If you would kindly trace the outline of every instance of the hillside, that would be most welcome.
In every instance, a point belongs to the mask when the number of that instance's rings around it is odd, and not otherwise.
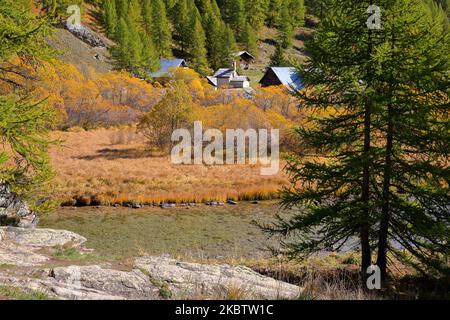
[[[113,70],[113,61],[111,60],[111,56],[107,48],[94,47],[81,40],[66,29],[60,28],[55,28],[54,31],[53,36],[48,39],[49,45],[58,51],[58,58],[65,63],[75,65],[83,74],[87,74],[89,67],[100,73],[105,73]]]
[[[110,51],[114,44],[101,33],[92,30],[101,30],[100,23],[90,17],[88,25],[93,34],[105,40],[108,44],[108,48],[94,47],[83,41],[73,34],[68,30],[64,28],[55,28],[52,36],[48,40],[49,45],[57,50],[59,59],[65,63],[75,65],[82,73],[86,75],[90,67],[99,73],[106,73],[115,69],[116,61],[111,55]],[[262,28],[258,42],[258,54],[254,63],[250,65],[249,70],[242,71],[242,74],[250,77],[252,86],[257,88],[259,80],[262,78],[266,68],[270,65],[271,56],[275,53],[277,33],[276,28],[270,28],[266,26]],[[293,46],[284,52],[286,60],[290,60],[303,61],[306,57],[304,50],[304,34],[312,31],[308,28],[297,28],[294,33]]]

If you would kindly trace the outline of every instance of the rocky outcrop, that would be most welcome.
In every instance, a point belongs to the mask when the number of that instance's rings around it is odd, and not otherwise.
[[[66,26],[68,31],[69,31],[78,38],[92,47],[97,47],[104,48],[107,46],[104,40],[94,33],[92,30],[85,26],[74,24],[69,24],[69,22]]]
[[[17,194],[11,191],[9,184],[5,182],[0,180],[0,225],[12,225],[24,228],[31,228],[36,226],[38,222],[38,219],[35,213],[30,209],[28,205],[23,199],[19,198]]]
[[[22,246],[29,247],[52,247],[61,246],[82,247],[87,240],[87,239],[73,232],[64,230],[44,229],[30,229],[11,227],[1,227],[3,238]]]
[[[246,267],[241,266],[219,265],[210,265],[194,263],[188,263],[164,257],[144,257],[136,260],[136,266],[145,272],[152,278],[168,284],[169,288],[176,296],[181,298],[203,296],[209,296],[218,297],[222,296],[231,290],[239,291],[242,296],[249,299],[295,299],[300,295],[301,289],[297,286],[279,281],[262,275]]]
[[[84,251],[85,238],[70,231],[46,229],[28,229],[9,227],[1,227],[0,232],[0,265],[12,266],[0,271],[0,284],[30,290],[36,290],[47,293],[51,297],[62,299],[81,300],[148,299],[181,299],[208,298],[225,299],[231,296],[249,299],[296,299],[302,290],[297,286],[279,281],[262,275],[246,267],[225,265],[212,265],[184,262],[166,257],[143,257],[136,259],[133,267],[128,271],[118,270],[106,265],[45,267],[46,263],[56,264],[51,255],[51,247],[74,247]]]
[[[24,291],[38,291],[46,294],[51,298],[63,300],[125,300],[126,298],[121,296],[113,295],[97,290],[80,286],[76,284],[68,282],[59,282],[50,277],[44,278],[36,278],[31,276],[27,277],[21,276],[4,276],[0,274],[0,285],[18,288],[22,289]]]
[[[87,240],[83,237],[70,231],[63,230],[43,229],[28,229],[12,227],[0,227],[0,264],[4,264],[27,267],[41,265],[48,261],[49,257],[39,252],[41,248],[49,248],[58,246],[65,247],[74,247],[81,248]]]
[[[153,285],[145,274],[138,270],[133,270],[128,272],[102,268],[96,265],[88,266],[77,267],[77,266],[54,268],[49,275],[58,282],[68,283],[72,282],[79,285],[82,288],[86,288],[129,299],[152,299],[150,300],[160,299],[159,292],[160,288]]]

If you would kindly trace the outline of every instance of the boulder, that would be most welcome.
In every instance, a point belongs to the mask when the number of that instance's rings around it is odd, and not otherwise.
[[[68,31],[69,31],[75,36],[92,47],[96,47],[105,48],[106,46],[106,42],[97,35],[90,29],[88,27],[80,25],[67,23],[69,24],[66,25]]]
[[[5,182],[0,180],[0,225],[12,225],[24,228],[32,228],[36,226],[38,222],[38,218],[34,212],[30,209],[28,205],[23,199],[19,198],[17,194],[11,191],[11,188],[9,184]]]
[[[153,285],[145,274],[138,270],[133,270],[129,272],[110,269],[105,269],[97,265],[91,266],[75,266],[54,268],[50,273],[51,277],[55,279],[58,283],[64,283],[77,286],[82,290],[89,289],[95,290],[111,296],[118,296],[129,299],[160,299],[159,292],[160,288]]]
[[[50,259],[46,256],[35,252],[32,249],[19,246],[12,244],[4,245],[6,244],[0,244],[0,265],[11,265],[25,267],[29,267],[33,266],[42,265]]]
[[[221,297],[225,296],[231,290],[238,290],[246,299],[295,299],[300,295],[301,291],[300,287],[264,276],[246,267],[241,266],[219,265],[209,265],[194,263],[181,262],[170,258],[162,257],[143,257],[136,260],[135,265],[139,270],[143,270],[150,278],[160,282],[167,283],[175,298],[180,298],[204,296]]]
[[[31,277],[3,276],[0,273],[0,285],[18,288],[24,291],[35,291],[47,294],[49,298],[65,300],[124,300],[124,297],[112,295],[98,290],[82,287],[74,284],[63,282],[59,282],[52,278],[37,278]]]
[[[15,244],[27,247],[52,247],[61,246],[82,247],[87,240],[87,239],[73,232],[65,230],[43,229],[31,229],[12,227],[0,227],[0,234],[2,234],[2,239],[6,240]]]

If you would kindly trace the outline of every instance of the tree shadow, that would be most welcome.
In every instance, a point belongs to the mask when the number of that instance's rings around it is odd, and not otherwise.
[[[152,157],[157,157],[159,156],[152,154],[151,150],[127,148],[129,149],[121,149],[106,148],[98,150],[94,155],[81,156],[79,157],[73,157],[80,160],[88,160],[88,161],[100,159],[112,160],[123,159],[138,159]]]
[[[273,39],[265,38],[267,39],[261,40],[265,43],[269,45],[275,46],[277,45],[277,41]]]

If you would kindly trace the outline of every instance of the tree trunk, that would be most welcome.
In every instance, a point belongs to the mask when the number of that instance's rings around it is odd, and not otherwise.
[[[371,263],[371,252],[369,236],[369,218],[370,212],[368,207],[370,198],[370,165],[368,159],[371,146],[371,115],[372,111],[371,102],[368,98],[365,102],[364,121],[364,143],[363,156],[365,160],[363,167],[362,196],[362,201],[366,207],[365,206],[364,213],[365,215],[361,222],[360,231],[361,253],[361,277],[363,282],[363,286],[365,287],[367,278],[367,270]],[[368,59],[369,61],[373,51],[372,34],[372,30],[368,29]],[[370,81],[372,77],[372,68],[369,62],[367,73],[367,81]]]
[[[366,206],[365,211],[365,217],[361,222],[360,231],[361,253],[361,271],[363,284],[364,286],[367,278],[367,269],[371,264],[371,251],[369,237],[369,227],[368,218],[370,213],[368,207],[370,196],[370,170],[368,161],[364,164],[363,171],[362,200]],[[367,157],[371,147],[371,138],[370,134],[371,128],[371,108],[370,104],[367,104],[365,113],[364,126],[364,156]]]
[[[386,149],[382,196],[382,215],[380,225],[378,245],[378,249],[377,264],[381,272],[381,278],[383,282],[386,280],[387,272],[387,259],[388,237],[388,233],[390,217],[390,208],[389,204],[390,198],[390,190],[392,167],[393,130],[393,109],[392,105],[388,105],[388,121]]]

